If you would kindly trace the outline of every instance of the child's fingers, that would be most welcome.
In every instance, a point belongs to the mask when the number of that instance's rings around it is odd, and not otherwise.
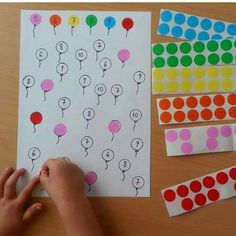
[[[26,170],[22,168],[22,169],[17,170],[9,177],[5,183],[4,188],[4,197],[9,198],[14,198],[16,195],[16,184],[19,178],[24,175],[25,171]]]
[[[5,169],[4,170],[0,176],[0,198],[2,198],[4,193],[4,186],[8,178],[10,177],[14,170],[12,169],[14,168],[8,167]]]
[[[43,207],[42,203],[35,203],[28,208],[26,210],[24,214],[22,219],[22,223],[23,225],[27,225],[29,222],[30,221],[43,209]]]
[[[32,193],[35,188],[39,183],[40,182],[39,180],[39,176],[35,176],[25,187],[21,192],[18,197],[18,201],[22,204],[23,204],[23,206],[25,205],[26,201],[28,201]]]
[[[46,184],[49,176],[49,171],[45,169],[42,169],[40,172],[40,183],[45,187]]]

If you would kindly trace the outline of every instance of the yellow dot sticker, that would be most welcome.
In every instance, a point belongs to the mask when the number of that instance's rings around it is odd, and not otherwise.
[[[167,83],[167,88],[168,92],[173,92],[173,93],[178,91],[178,83],[175,81],[171,81]]]
[[[219,74],[219,72],[217,68],[215,67],[209,67],[207,71],[207,75],[211,78],[216,78]]]
[[[191,82],[188,80],[184,80],[184,81],[180,83],[180,88],[182,92],[190,92],[192,87]]]
[[[210,80],[208,83],[208,90],[214,92],[218,91],[220,86],[219,81],[217,80]]]
[[[203,78],[205,74],[205,70],[204,69],[200,67],[196,67],[194,70],[194,72],[193,72],[195,77],[198,79],[199,79]]]
[[[231,91],[233,87],[233,81],[229,79],[224,79],[222,82],[222,86],[223,90],[227,91]]]
[[[228,66],[225,66],[221,68],[221,73],[224,78],[230,78],[232,75],[232,68]]]
[[[162,82],[155,82],[153,85],[154,91],[159,92],[163,92],[165,90],[164,83]]]
[[[71,27],[75,27],[79,25],[80,21],[78,16],[74,15],[71,15],[68,19],[68,23]]]
[[[156,80],[162,80],[164,77],[164,70],[162,69],[154,69],[153,72],[153,78]]]
[[[185,79],[190,79],[191,75],[191,71],[190,68],[181,68],[180,71],[180,76]]]
[[[174,80],[175,79],[176,79],[178,74],[177,73],[177,69],[175,68],[169,68],[167,71],[167,75],[168,79]]]
[[[202,80],[198,80],[194,82],[194,87],[197,92],[204,92],[206,85],[204,81]]]

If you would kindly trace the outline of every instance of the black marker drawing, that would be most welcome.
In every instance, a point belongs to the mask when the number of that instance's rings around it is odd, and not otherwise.
[[[92,147],[94,142],[92,138],[90,136],[86,136],[82,138],[81,141],[81,145],[85,150],[85,157],[89,156],[88,155],[88,151],[87,150]]]
[[[87,51],[84,49],[79,49],[75,52],[75,56],[78,61],[79,61],[80,65],[80,71],[82,68],[82,63],[87,57]]]
[[[71,103],[70,99],[67,97],[61,97],[58,102],[58,105],[61,109],[62,115],[62,119],[64,116],[64,111],[70,107]]]
[[[133,131],[135,131],[136,125],[139,120],[141,120],[142,116],[142,112],[138,109],[135,109],[131,110],[131,111],[129,115],[130,119],[134,122],[133,129]]]
[[[108,168],[108,162],[109,162],[114,159],[114,151],[110,149],[105,149],[102,153],[102,158],[105,162],[106,165],[105,170]]]
[[[66,161],[71,162],[70,158],[66,156],[64,157],[63,157]]]
[[[125,177],[125,172],[129,170],[131,167],[131,162],[127,159],[124,159],[120,160],[120,161],[118,165],[119,169],[122,171],[122,175],[123,175],[122,181],[124,181],[126,176]]]
[[[101,83],[97,84],[94,88],[94,91],[97,95],[97,101],[98,99],[97,105],[101,104],[100,103],[100,97],[102,96],[106,93],[106,89],[107,90],[105,85]]]
[[[83,96],[85,93],[85,88],[89,86],[90,86],[90,85],[92,81],[90,77],[91,76],[86,75],[82,75],[79,79],[79,82],[83,89]]]
[[[58,53],[58,63],[60,63],[61,59],[61,55],[67,52],[68,48],[68,44],[64,41],[59,41],[56,45],[56,49]]]
[[[57,72],[60,76],[60,83],[62,80],[64,75],[68,72],[68,68],[67,64],[63,63],[60,63],[56,66],[56,70]]]
[[[121,95],[123,94],[123,87],[119,84],[114,84],[111,88],[111,92],[114,97],[114,104],[115,106],[117,102],[117,98]]]
[[[105,74],[105,72],[111,68],[112,64],[111,60],[108,58],[102,58],[99,63],[99,65],[102,70],[102,78],[104,78]]]
[[[22,82],[26,89],[26,99],[28,96],[28,89],[34,86],[35,85],[35,81],[34,77],[30,75],[26,75],[23,79]]]
[[[137,157],[138,152],[142,149],[144,144],[142,140],[139,138],[134,138],[131,142],[131,146],[132,148],[135,152],[135,157]]]
[[[48,55],[48,54],[47,50],[43,48],[39,48],[35,53],[35,55],[37,59],[39,62],[39,67],[41,67],[41,62],[47,59]]]
[[[137,87],[136,94],[138,94],[139,90],[139,85],[145,81],[146,77],[147,76],[143,73],[145,72],[139,71],[138,71],[134,73],[133,78],[136,83],[137,83]]]
[[[83,111],[83,117],[86,121],[86,130],[88,129],[89,123],[95,116],[95,112],[94,109],[93,109],[89,107],[87,109],[86,107]]]
[[[136,196],[138,195],[138,190],[142,188],[143,187],[145,183],[144,179],[140,176],[135,176],[132,181],[132,184],[136,191],[135,197]]]
[[[31,171],[33,171],[34,167],[34,161],[38,159],[41,155],[41,153],[40,149],[36,147],[33,147],[29,149],[28,152],[28,156],[31,160],[32,162],[32,166]]]
[[[98,53],[102,52],[105,48],[105,42],[103,40],[99,39],[97,40],[93,43],[93,47],[96,52],[96,62],[98,59]]]

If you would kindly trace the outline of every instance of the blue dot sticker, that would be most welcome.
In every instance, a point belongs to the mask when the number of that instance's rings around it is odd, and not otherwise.
[[[212,37],[212,39],[217,40],[222,39],[222,36],[219,34],[214,34]]]
[[[182,36],[183,32],[182,28],[178,26],[174,26],[176,27],[173,27],[171,32],[173,36],[174,37],[178,38]]]
[[[198,34],[198,39],[201,40],[209,40],[209,34],[207,32],[203,31]]]
[[[166,10],[162,12],[161,15],[161,20],[165,22],[167,22],[171,21],[172,17],[172,13],[170,11]]]
[[[187,23],[190,27],[194,27],[193,28],[198,26],[199,22],[198,18],[195,16],[191,16],[187,19]]]
[[[180,13],[177,13],[174,17],[174,19],[175,23],[181,25],[185,22],[185,18],[184,14]]]
[[[185,37],[187,40],[191,40],[195,39],[196,35],[196,31],[192,29],[187,29],[185,32]]]
[[[209,30],[211,28],[212,24],[212,22],[208,19],[203,19],[200,24],[202,29],[205,30]]]
[[[165,23],[161,23],[163,24],[159,25],[159,33],[163,35],[165,35],[169,33],[169,25]]]
[[[225,24],[223,22],[217,21],[219,22],[215,22],[214,27],[215,32],[220,33],[224,32],[225,28]]]
[[[114,27],[116,23],[116,21],[114,17],[110,16],[106,17],[104,20],[104,24],[106,28],[110,29]]]
[[[231,24],[227,27],[227,31],[229,35],[234,36],[236,35],[236,24]]]

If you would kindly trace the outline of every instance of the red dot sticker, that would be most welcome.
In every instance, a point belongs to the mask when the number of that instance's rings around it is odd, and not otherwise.
[[[169,202],[171,202],[175,200],[176,196],[175,192],[173,190],[169,189],[165,191],[164,194],[164,199]]]
[[[40,112],[34,112],[30,115],[30,119],[31,121],[34,125],[40,124],[42,121],[42,116]]]
[[[191,191],[196,193],[200,191],[202,187],[201,183],[198,181],[197,180],[193,180],[190,184],[190,187]]]
[[[228,112],[229,112],[229,116],[232,118],[236,118],[236,107],[231,107]]]
[[[189,192],[188,187],[184,185],[179,185],[181,186],[178,186],[177,190],[177,194],[181,197],[186,197],[187,196]]]
[[[52,26],[56,27],[60,25],[61,23],[61,17],[58,15],[52,15],[50,18],[50,22]]]
[[[198,104],[198,100],[194,97],[188,97],[186,101],[187,106],[190,108],[195,108]]]
[[[203,181],[203,185],[207,188],[212,188],[215,184],[215,179],[214,178],[210,176],[205,176],[207,177],[204,177]]]
[[[160,120],[164,123],[169,123],[171,121],[172,117],[171,113],[167,112],[163,112],[160,116]]]
[[[182,109],[184,106],[184,100],[182,98],[178,97],[176,98],[174,98],[172,103],[173,103],[174,108],[177,109]]]
[[[174,119],[178,122],[183,122],[185,119],[185,113],[182,111],[176,111],[174,114]]]
[[[234,180],[236,180],[236,168],[234,167],[235,168],[231,168],[229,172],[229,176]]]
[[[191,210],[192,209],[194,204],[193,205],[193,201],[189,198],[185,198],[185,200],[184,198],[181,204],[183,209],[187,211]]]
[[[206,201],[206,196],[204,194],[200,193],[196,195],[194,199],[195,203],[199,206],[201,206],[205,205]]]
[[[234,189],[236,192],[236,182],[234,185]]]
[[[225,118],[226,114],[226,112],[224,108],[217,108],[214,112],[215,117],[218,119],[220,119],[220,120]]]
[[[222,185],[227,183],[228,181],[228,175],[224,172],[219,172],[218,174],[217,172],[216,178],[217,182]]]
[[[228,103],[231,105],[236,105],[236,93],[232,93],[234,94],[230,94],[227,98]]]
[[[217,201],[218,200],[220,195],[218,191],[216,189],[212,189],[208,191],[207,195],[209,199],[209,200],[213,201]]]
[[[127,31],[131,29],[134,25],[134,23],[132,19],[130,18],[124,18],[122,22],[122,24],[123,28],[127,30]]]
[[[200,102],[201,106],[205,107],[209,107],[211,104],[211,98],[209,96],[205,95],[206,96],[202,96],[200,99]]]
[[[187,116],[190,121],[195,121],[199,119],[199,114],[197,110],[190,110],[189,112],[188,110]]]
[[[211,110],[209,109],[203,109],[201,112],[201,116],[203,120],[210,120],[211,119],[213,115]]]
[[[225,101],[225,99],[223,95],[217,94],[219,95],[214,96],[213,101],[216,106],[220,106],[224,105]]]
[[[163,98],[165,99],[161,99],[159,103],[159,107],[163,110],[168,110],[170,108],[171,104],[169,100],[170,99]]]

